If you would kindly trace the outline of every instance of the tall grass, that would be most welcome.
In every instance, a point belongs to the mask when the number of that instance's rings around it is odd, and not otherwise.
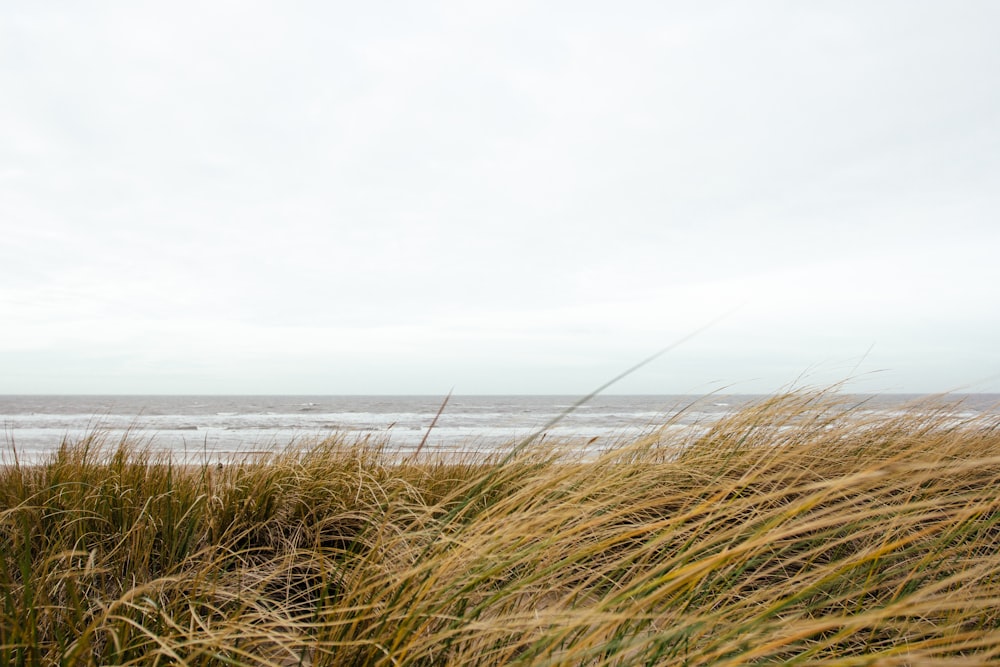
[[[587,460],[542,443],[508,457],[399,457],[376,442],[330,441],[224,465],[183,466],[144,445],[103,442],[99,434],[63,446],[42,465],[0,467],[0,664],[273,665],[488,665],[817,664],[977,664],[1000,658],[1000,423],[994,418],[956,420],[947,409],[923,405],[893,418],[875,418],[824,394],[791,394],[768,399],[677,442],[656,431]]]

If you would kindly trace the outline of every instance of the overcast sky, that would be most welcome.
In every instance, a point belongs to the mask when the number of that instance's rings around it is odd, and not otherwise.
[[[582,393],[727,312],[727,317],[613,387],[623,393],[767,392],[846,380],[853,391],[1000,391],[1000,2],[959,1],[804,2],[6,2],[0,15],[0,393],[446,393]]]

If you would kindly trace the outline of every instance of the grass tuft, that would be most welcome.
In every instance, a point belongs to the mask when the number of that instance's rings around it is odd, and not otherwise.
[[[98,433],[62,446],[42,464],[0,466],[0,664],[243,665],[443,665],[866,664],[979,664],[1000,658],[1000,429],[996,416],[957,420],[952,405],[917,404],[893,417],[880,417],[827,393],[798,393],[773,397],[700,430],[662,429],[587,459],[550,443],[522,446],[511,454],[399,457],[379,442],[336,439],[215,465],[181,465],[139,441],[108,442]]]

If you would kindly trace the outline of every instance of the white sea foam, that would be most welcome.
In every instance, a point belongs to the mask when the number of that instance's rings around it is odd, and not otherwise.
[[[761,397],[748,396],[713,396],[705,399],[694,396],[599,396],[552,424],[577,399],[569,396],[453,396],[428,436],[428,430],[441,405],[442,397],[424,396],[109,396],[0,396],[0,418],[7,434],[3,458],[9,460],[15,448],[21,460],[38,460],[56,449],[64,440],[76,441],[91,433],[99,433],[106,443],[114,444],[128,437],[189,457],[196,455],[223,458],[235,452],[271,450],[293,443],[306,443],[336,435],[345,439],[375,438],[401,450],[411,450],[427,436],[427,450],[452,451],[461,447],[493,448],[505,446],[544,431],[547,439],[573,439],[597,450],[668,424],[670,432],[691,433]],[[864,397],[864,414],[899,415],[912,396]],[[968,397],[953,416],[966,419],[988,409],[996,412],[1000,397],[977,395]]]

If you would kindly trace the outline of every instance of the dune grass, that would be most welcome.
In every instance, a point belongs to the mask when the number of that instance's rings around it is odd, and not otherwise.
[[[509,456],[401,457],[373,442],[330,441],[224,465],[184,466],[142,445],[103,442],[98,434],[63,446],[42,465],[0,467],[0,664],[271,665],[532,665],[979,664],[1000,658],[1000,423],[993,417],[957,421],[947,410],[924,405],[895,417],[877,419],[821,393],[776,396],[673,443],[657,431],[588,460],[539,444]]]

